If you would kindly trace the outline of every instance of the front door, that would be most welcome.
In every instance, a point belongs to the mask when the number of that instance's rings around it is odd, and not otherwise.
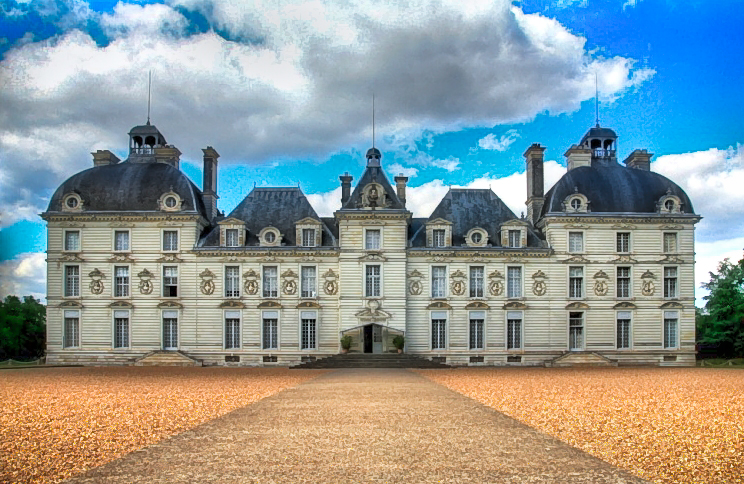
[[[382,327],[378,325],[373,325],[373,353],[382,353]]]
[[[373,325],[368,325],[364,327],[364,353],[373,353]]]
[[[583,331],[584,327],[583,322],[583,313],[579,312],[570,313],[569,320],[569,351],[582,351],[584,346],[584,338]]]
[[[178,322],[177,318],[173,317],[163,317],[163,348],[166,350],[178,350]]]

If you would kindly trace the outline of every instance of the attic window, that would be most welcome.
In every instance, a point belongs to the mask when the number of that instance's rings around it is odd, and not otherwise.
[[[164,203],[167,209],[168,208],[175,208],[177,204],[177,202],[176,198],[172,196],[169,196],[165,198]]]
[[[69,197],[66,201],[66,204],[68,208],[73,209],[77,207],[78,205],[78,201],[77,199],[73,197]]]
[[[182,201],[180,196],[171,189],[170,191],[163,194],[161,196],[159,199],[159,208],[162,210],[172,212],[180,210],[182,205]]]
[[[664,205],[667,211],[668,210],[670,212],[674,210],[675,206],[675,204],[673,200],[669,199],[665,201]]]
[[[469,246],[476,247],[481,247],[485,246],[488,240],[488,236],[485,230],[479,227],[475,227],[469,231],[466,235],[466,241]]]
[[[268,243],[273,243],[276,239],[276,234],[272,231],[268,231],[264,236],[264,240]]]
[[[578,198],[573,198],[570,202],[571,207],[572,209],[577,211],[580,210],[582,203],[580,199]]]
[[[482,238],[482,234],[480,232],[476,232],[472,234],[471,238],[472,242],[477,244],[481,242]]]
[[[75,193],[70,193],[65,195],[63,199],[63,204],[62,209],[66,211],[80,211],[82,208],[82,201],[79,195]]]

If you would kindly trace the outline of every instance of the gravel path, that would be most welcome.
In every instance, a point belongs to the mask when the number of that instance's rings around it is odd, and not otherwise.
[[[71,483],[258,482],[264,483],[287,482],[433,482],[482,483],[486,482],[529,483],[535,482],[634,483],[647,482],[407,370],[352,369],[335,371],[265,399],[66,481]]]

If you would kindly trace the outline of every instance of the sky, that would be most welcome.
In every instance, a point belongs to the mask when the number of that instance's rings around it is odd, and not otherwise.
[[[339,175],[347,171],[358,180],[365,164],[364,153],[372,144],[372,99],[375,95],[375,142],[390,177],[402,172],[409,177],[408,203],[415,216],[428,216],[450,186],[492,188],[517,215],[525,210],[526,188],[523,152],[533,142],[546,146],[546,190],[566,172],[564,152],[593,125],[598,100],[600,123],[617,131],[619,161],[639,147],[654,153],[652,168],[685,188],[702,220],[696,228],[696,305],[703,306],[705,291],[699,287],[722,258],[741,259],[744,254],[744,120],[743,3],[739,0],[407,0],[403,1],[183,0],[162,1],[0,0],[0,298],[8,294],[45,296],[46,228],[40,217],[55,189],[67,178],[92,165],[91,151],[107,149],[126,159],[129,129],[147,119],[148,72],[152,72],[151,122],[182,152],[181,169],[201,187],[201,148],[212,145],[219,153],[219,208],[227,214],[256,186],[300,186],[322,217],[340,207]]]

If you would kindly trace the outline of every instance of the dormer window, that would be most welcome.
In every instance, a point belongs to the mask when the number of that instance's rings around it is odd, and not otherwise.
[[[527,246],[527,223],[522,219],[514,219],[504,223],[501,228],[501,246],[509,248],[522,248]]]
[[[437,218],[426,223],[426,238],[428,247],[439,248],[448,247],[452,245],[452,223],[445,219],[441,218]],[[466,234],[466,241],[469,242],[471,241],[470,237],[474,231],[472,230]]]
[[[322,238],[321,240],[322,224],[318,219],[311,217],[307,217],[294,223],[295,224],[295,238],[297,246],[306,247],[317,247],[321,246]]]
[[[681,199],[676,196],[671,194],[671,190],[668,190],[666,194],[660,199],[657,205],[657,210],[661,213],[666,213],[670,214],[675,213],[681,213]]]
[[[235,247],[239,246],[239,236],[238,229],[226,229],[225,234],[225,246],[230,247]]]
[[[565,198],[563,202],[563,207],[565,212],[572,213],[589,213],[589,201],[586,196],[578,192],[578,187],[574,187],[574,193]]]
[[[672,212],[675,206],[675,205],[673,200],[670,199],[665,201],[664,205],[667,211]]]
[[[576,211],[580,210],[582,204],[580,199],[578,198],[573,198],[570,202],[571,208]]]
[[[316,244],[316,229],[302,229],[302,246],[307,247],[314,247]]]
[[[245,240],[245,223],[241,220],[234,217],[229,217],[218,222],[220,238],[220,245],[226,247],[240,247],[245,245],[244,238]]]
[[[165,198],[164,203],[166,207],[171,209],[175,208],[177,204],[177,200],[174,196],[169,196]]]
[[[434,229],[433,232],[433,247],[446,247],[446,231],[443,229]]]
[[[270,231],[264,234],[264,241],[270,244],[276,241],[276,234],[272,231]]]
[[[69,193],[64,196],[62,204],[62,210],[64,211],[77,212],[82,210],[82,200],[80,196],[76,193]]]
[[[277,228],[271,227],[265,227],[259,234],[259,240],[261,246],[280,246],[282,241],[283,236],[279,232]]]
[[[522,247],[521,246],[521,231],[519,230],[509,230],[508,233],[509,243],[509,247],[516,248]]]
[[[179,195],[171,190],[171,191],[162,194],[158,201],[159,209],[164,211],[171,212],[178,211],[181,209],[183,201]]]

